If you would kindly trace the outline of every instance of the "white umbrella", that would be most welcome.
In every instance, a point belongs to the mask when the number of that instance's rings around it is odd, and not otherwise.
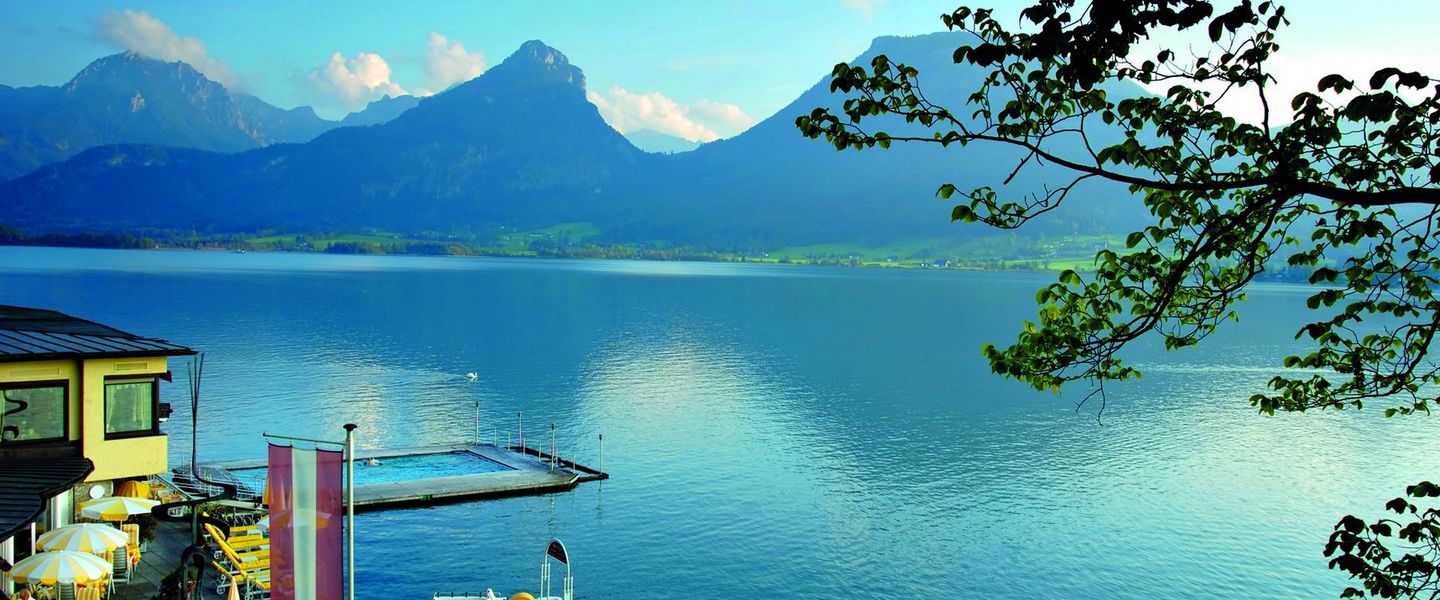
[[[48,585],[63,584],[84,584],[109,577],[113,571],[113,564],[89,553],[70,551],[50,551],[35,554],[19,561],[14,564],[9,574],[14,581],[21,583],[36,583]]]
[[[112,521],[122,521],[133,515],[149,513],[152,508],[159,505],[159,501],[140,498],[117,496],[111,496],[85,502],[81,504],[81,515],[88,518]]]
[[[107,525],[91,523],[81,523],[61,527],[41,535],[36,541],[37,546],[44,550],[65,550],[107,555],[115,549],[127,546],[130,537],[123,531]]]

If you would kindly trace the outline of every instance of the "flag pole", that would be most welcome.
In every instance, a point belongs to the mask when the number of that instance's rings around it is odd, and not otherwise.
[[[354,486],[353,482],[354,442],[353,433],[358,425],[348,422],[344,427],[346,434],[345,444],[346,464],[346,525],[347,549],[346,553],[347,567],[347,575],[346,596],[347,600],[354,600],[355,596],[354,524]]]

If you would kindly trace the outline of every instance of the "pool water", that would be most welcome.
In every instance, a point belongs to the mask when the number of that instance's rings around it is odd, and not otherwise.
[[[507,466],[471,452],[453,452],[377,458],[379,465],[372,466],[361,460],[355,462],[355,485],[392,482],[513,470]],[[263,485],[268,469],[260,468],[234,469],[230,472],[244,482]]]

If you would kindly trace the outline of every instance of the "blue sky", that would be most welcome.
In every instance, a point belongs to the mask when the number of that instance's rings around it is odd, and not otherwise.
[[[650,127],[697,140],[729,136],[774,113],[820,79],[836,63],[861,53],[875,36],[940,31],[939,14],[954,8],[960,0],[821,0],[678,2],[535,2],[531,1],[286,3],[271,1],[212,3],[176,2],[39,2],[0,0],[0,83],[16,86],[61,84],[95,58],[131,47],[183,57],[208,75],[282,107],[313,105],[325,117],[336,118],[383,94],[434,92],[500,62],[526,40],[539,38],[562,51],[586,72],[593,100],[621,131]],[[1282,39],[1284,60],[1277,68],[1309,83],[1334,68],[1372,69],[1382,62],[1432,71],[1440,64],[1440,44],[1429,30],[1440,18],[1440,1],[1396,0],[1368,3],[1362,12],[1339,0],[1291,1],[1292,26]],[[1001,11],[1015,13],[1021,1],[990,1]]]

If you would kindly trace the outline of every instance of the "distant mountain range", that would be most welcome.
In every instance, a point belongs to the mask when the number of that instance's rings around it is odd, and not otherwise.
[[[61,161],[90,148],[118,143],[162,145],[225,152],[237,152],[280,143],[304,143],[335,127],[380,123],[392,119],[419,102],[414,97],[385,98],[339,122],[321,119],[309,106],[283,110],[250,95],[230,91],[182,62],[164,62],[129,52],[97,59],[64,85],[17,88],[0,85],[0,180],[13,178],[48,164]]]
[[[337,124],[342,127],[351,126],[365,126],[381,124],[390,121],[419,104],[421,98],[407,95],[403,96],[387,97],[370,102],[363,110],[349,114]]]
[[[626,138],[639,149],[649,152],[658,153],[671,153],[686,152],[697,148],[702,144],[676,136],[649,129],[641,129],[624,134]]]
[[[399,232],[450,232],[542,227],[579,221],[594,224],[597,242],[690,244],[729,251],[836,242],[875,242],[904,237],[964,237],[986,230],[949,224],[949,203],[934,200],[935,187],[947,181],[963,186],[1003,178],[1019,155],[996,148],[960,150],[898,145],[888,151],[838,152],[823,142],[803,139],[794,128],[794,118],[818,106],[839,107],[824,78],[781,111],[738,136],[674,154],[644,152],[608,125],[585,97],[585,75],[558,50],[533,40],[482,76],[426,99],[386,98],[341,122],[365,127],[337,127],[305,109],[282,111],[250,97],[231,94],[183,65],[143,60],[128,54],[102,59],[63,88],[0,89],[0,107],[26,104],[10,95],[71,93],[101,63],[126,60],[133,68],[99,70],[151,80],[175,77],[187,82],[180,97],[142,89],[131,106],[73,104],[72,114],[87,114],[86,142],[127,130],[125,124],[164,117],[167,134],[85,149],[76,134],[45,133],[33,147],[72,156],[0,185],[0,222],[28,230],[127,230],[161,228],[222,232],[380,229]],[[981,73],[954,65],[949,55],[964,39],[949,33],[908,38],[880,37],[857,63],[882,52],[919,68],[931,98],[964,98],[976,85]],[[1109,233],[1134,223],[1144,212],[1122,187],[1098,185],[1028,234]],[[1041,168],[1016,179],[1011,189],[1039,190],[1047,173]],[[39,122],[0,116],[0,133]],[[57,110],[32,101],[33,111]]]

